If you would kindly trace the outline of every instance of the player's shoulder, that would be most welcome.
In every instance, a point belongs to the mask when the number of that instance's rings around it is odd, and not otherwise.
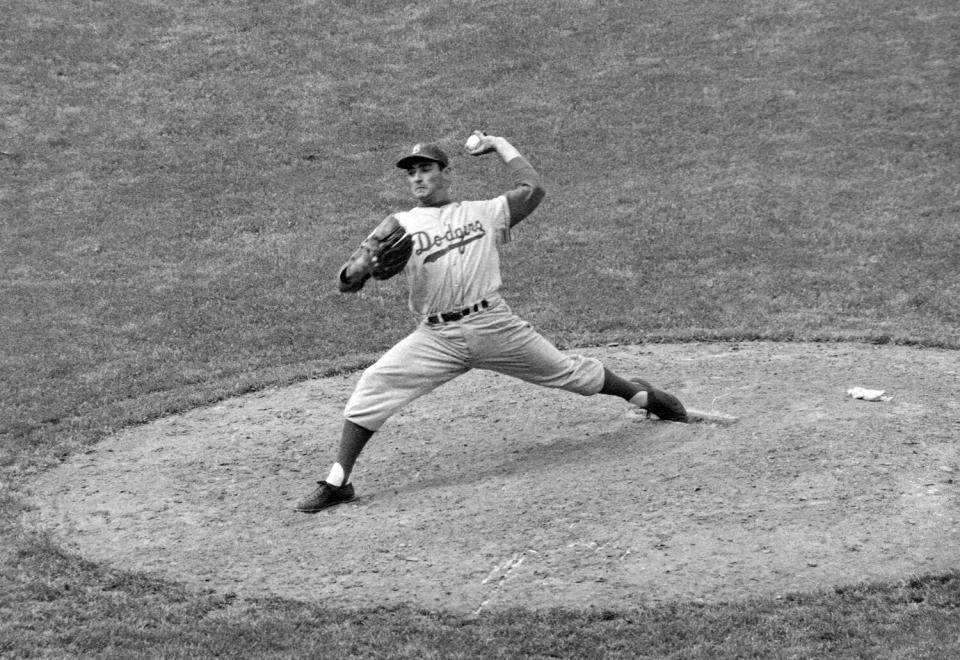
[[[467,200],[459,202],[460,209],[481,212],[487,212],[498,209],[507,203],[504,195],[493,198],[478,200]]]

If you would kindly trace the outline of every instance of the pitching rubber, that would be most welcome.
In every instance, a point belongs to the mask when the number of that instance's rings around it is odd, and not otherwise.
[[[725,425],[732,425],[739,421],[739,418],[721,413],[703,411],[687,408],[688,423],[705,423]]]

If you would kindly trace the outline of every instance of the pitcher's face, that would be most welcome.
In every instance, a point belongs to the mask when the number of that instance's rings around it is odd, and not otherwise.
[[[449,181],[446,169],[441,168],[439,163],[432,161],[421,161],[413,164],[406,170],[408,180],[412,194],[417,198],[421,205],[427,206],[445,203],[448,199],[448,189]]]

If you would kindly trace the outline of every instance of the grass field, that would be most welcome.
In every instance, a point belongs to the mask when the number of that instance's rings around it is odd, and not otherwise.
[[[908,576],[894,584],[856,585],[780,600],[604,612],[515,612],[465,620],[444,613],[383,609],[343,614],[334,603],[244,602],[89,564],[19,524],[29,479],[118,429],[244,392],[362,366],[411,328],[401,281],[391,281],[356,297],[339,296],[332,285],[336,269],[362,235],[386,213],[410,202],[391,162],[410,142],[436,138],[456,146],[474,127],[505,135],[524,151],[545,177],[549,197],[504,253],[505,293],[515,309],[563,346],[690,340],[847,340],[960,349],[960,76],[960,7],[946,0],[592,2],[587,0],[425,2],[403,6],[388,2],[130,2],[9,0],[5,3],[0,56],[0,360],[0,656],[269,656],[412,657],[623,656],[943,657],[960,654],[960,625],[960,575]],[[507,183],[490,159],[462,159],[455,163],[460,197],[498,194]]]

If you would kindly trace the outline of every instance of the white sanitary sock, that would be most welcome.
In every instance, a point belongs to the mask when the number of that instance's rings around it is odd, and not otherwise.
[[[632,397],[629,402],[641,408],[646,409],[648,401],[648,394],[646,390],[642,390]]]
[[[343,485],[345,475],[344,470],[340,463],[338,462],[333,464],[325,481],[332,486],[339,487]]]

